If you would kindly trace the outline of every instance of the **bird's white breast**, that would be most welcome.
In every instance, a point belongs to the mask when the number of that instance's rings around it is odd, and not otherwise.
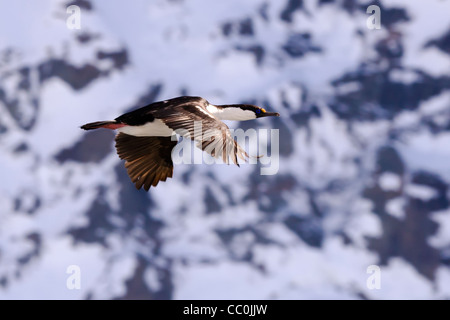
[[[143,125],[137,126],[126,126],[118,129],[118,131],[123,133],[135,136],[171,136],[174,131],[165,124],[160,119],[156,119],[152,122],[150,122]]]

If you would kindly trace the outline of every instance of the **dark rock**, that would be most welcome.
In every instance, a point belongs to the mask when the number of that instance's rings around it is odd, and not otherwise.
[[[17,75],[19,79],[16,86],[8,93],[0,86],[0,101],[5,105],[6,109],[10,114],[13,119],[20,128],[26,131],[32,130],[36,122],[39,109],[39,101],[33,90],[31,90],[30,73],[30,67],[22,67],[15,72],[4,76],[7,77]],[[0,123],[0,131],[2,131],[2,126]],[[7,127],[4,127],[4,131],[6,131]]]
[[[389,28],[398,23],[405,22],[407,22],[411,20],[406,10],[402,8],[392,7],[394,8],[385,8],[381,9],[382,15],[381,20],[381,24]]]
[[[422,72],[415,71],[418,79],[411,83],[405,83],[392,81],[389,75],[390,71],[373,71],[373,66],[365,65],[361,65],[357,71],[348,73],[333,82],[334,87],[338,87],[343,84],[354,82],[359,84],[359,89],[348,93],[340,94],[337,91],[335,101],[330,104],[330,108],[340,117],[346,119],[365,120],[392,119],[395,115],[404,110],[414,110],[419,106],[421,102],[439,94],[444,90],[450,88],[450,76],[433,77]]]
[[[280,18],[284,21],[291,23],[292,21],[292,16],[295,11],[303,9],[303,0],[288,0],[287,3],[286,7],[284,8],[280,14]]]
[[[222,24],[221,25],[221,30],[223,35],[227,37],[231,36],[233,33],[246,37],[250,37],[254,35],[254,30],[253,21],[251,17],[247,17],[241,20],[228,21]]]
[[[116,69],[120,70],[124,68],[124,66],[128,65],[129,63],[128,56],[128,52],[126,49],[122,49],[114,52],[110,52],[98,51],[97,54],[97,58],[100,60],[109,59],[113,61],[114,67]]]
[[[92,63],[87,63],[81,66],[75,66],[63,59],[53,58],[45,61],[38,65],[38,69],[40,84],[53,77],[58,77],[69,85],[75,90],[81,90],[97,79],[108,75],[112,70],[116,69],[121,70],[125,65],[129,63],[128,58],[128,54],[126,49],[122,49],[122,50],[110,52],[98,51],[97,56],[98,60],[107,59],[111,59],[113,62],[113,68],[106,70],[101,70]]]
[[[218,213],[222,211],[222,207],[220,203],[216,198],[213,193],[209,186],[205,187],[205,192],[203,200],[205,204],[206,208],[206,214]]]
[[[278,143],[279,147],[279,155],[286,157],[290,156],[294,150],[294,144],[292,134],[282,117],[273,117],[271,120],[272,124],[271,126],[271,130],[278,130],[279,136],[279,141],[270,141],[270,146],[273,143]],[[271,139],[271,133],[269,130],[268,134],[268,138]],[[268,151],[272,148],[269,146]],[[276,155],[270,155],[273,156],[278,156]]]
[[[420,209],[424,212],[430,212],[444,210],[449,207],[449,201],[447,197],[448,185],[438,176],[432,173],[424,171],[418,171],[413,174],[412,179],[412,183],[429,187],[436,191],[436,196],[431,199],[426,200],[418,199],[410,199],[411,205],[415,207]]]
[[[141,241],[150,241],[153,245],[155,253],[160,250],[159,230],[163,227],[163,223],[158,219],[154,218],[151,213],[153,207],[155,207],[155,203],[151,197],[151,188],[149,192],[147,192],[143,189],[137,190],[126,172],[123,161],[122,161],[116,166],[115,170],[117,177],[117,181],[120,186],[119,199],[120,209],[117,213],[117,217],[124,221],[123,232],[127,233],[128,232],[137,226],[145,231],[146,238]]]
[[[336,1],[334,0],[319,0],[318,5],[319,3],[319,6],[330,4],[332,4]]]
[[[259,14],[264,21],[268,22],[269,20],[269,16],[267,10],[268,12],[269,4],[266,2],[260,6],[259,11],[258,9]]]
[[[136,103],[126,109],[126,112],[132,111],[136,109],[140,108],[157,101],[157,98],[160,94],[164,86],[160,83],[158,83],[153,85],[149,86],[148,90],[138,98]]]
[[[172,277],[170,268],[164,268],[164,269],[153,266],[151,264],[145,257],[139,256],[137,258],[137,265],[133,274],[130,278],[125,281],[126,292],[123,296],[117,297],[114,299],[125,300],[165,300],[172,299],[173,291]],[[154,268],[154,272],[158,274],[159,290],[155,290],[146,285],[145,274],[148,268]]]
[[[29,147],[27,143],[23,142],[21,143],[14,148],[13,152],[17,154],[20,154],[25,152],[29,150]]]
[[[261,65],[263,61],[265,54],[265,50],[263,46],[261,45],[256,44],[252,45],[239,45],[235,46],[236,50],[241,51],[248,52],[254,55],[257,65]]]
[[[394,147],[390,146],[382,146],[377,152],[376,170],[378,173],[385,172],[391,172],[400,176],[404,174],[405,170],[405,166],[403,161],[400,155]]]
[[[84,45],[89,43],[92,41],[101,37],[99,34],[95,34],[87,32],[76,33],[76,39],[77,39],[79,43],[84,44]]]
[[[358,1],[356,0],[343,0],[341,3],[342,8],[348,12],[352,14],[357,10],[358,10]],[[369,6],[369,4],[366,5]]]
[[[436,39],[433,39],[429,41],[425,44],[425,48],[427,48],[431,46],[435,46],[445,53],[450,54],[450,28],[445,34],[440,37]]]
[[[92,162],[97,163],[105,159],[113,150],[114,131],[107,129],[101,129],[94,132],[82,132],[81,138],[73,146],[63,149],[53,157],[60,163],[64,163],[68,161],[71,161],[83,163],[88,163]]]
[[[306,54],[310,52],[322,52],[322,49],[318,46],[314,44],[311,38],[311,33],[294,33],[289,36],[287,42],[282,46],[283,50],[287,53],[293,58],[301,58]]]
[[[32,248],[29,252],[22,256],[18,258],[17,262],[22,266],[27,265],[32,259],[37,257],[40,255],[42,244],[42,238],[40,234],[36,232],[32,232],[32,233],[27,234],[26,239],[30,241],[32,244]]]
[[[378,53],[380,59],[384,59],[388,61],[391,67],[396,67],[402,65],[400,60],[403,55],[404,51],[402,41],[402,37],[397,33],[390,33],[388,37],[381,40],[375,45],[375,49]]]
[[[105,197],[106,187],[100,185],[97,190],[97,195],[85,215],[88,219],[88,224],[84,226],[70,228],[67,232],[73,239],[75,243],[81,242],[88,243],[99,243],[106,247],[106,239],[107,235],[115,230],[115,226],[111,222],[110,217],[113,213],[113,211]]]
[[[304,107],[304,109],[299,110],[293,113],[290,118],[296,123],[298,128],[299,127],[308,126],[309,123],[312,118],[319,118],[321,117],[321,113],[317,105],[313,104],[309,104]]]
[[[38,195],[33,192],[28,191],[24,191],[26,192],[23,192],[18,196],[14,199],[14,211],[18,212],[22,212],[31,215],[35,213],[41,206],[41,199]]]
[[[38,67],[40,84],[53,77],[58,77],[69,85],[75,90],[79,90],[85,87],[98,78],[102,76],[102,71],[98,69],[95,65],[88,63],[80,67],[74,66],[68,63],[66,60],[62,59],[53,58],[41,63]]]
[[[404,22],[410,21],[410,18],[407,12],[404,8],[395,7],[387,8],[381,4],[379,0],[374,1],[370,2],[363,5],[359,5],[359,9],[365,13],[367,13],[367,8],[372,5],[377,5],[380,9],[380,19],[381,25],[389,29],[391,29],[394,25],[399,23]],[[354,9],[355,7],[356,1],[352,0],[348,0],[349,4],[351,1]],[[366,15],[369,17],[369,14]]]
[[[254,173],[251,174],[249,183],[253,186],[249,190],[248,194],[244,197],[243,201],[253,200],[257,200],[259,210],[272,215],[276,214],[279,210],[287,205],[287,203],[283,196],[283,193],[291,191],[297,186],[297,181],[294,176],[287,174],[280,174],[265,176],[260,175],[260,166],[258,165],[255,169]],[[264,191],[261,190],[262,185],[264,185]]]
[[[260,267],[254,261],[253,249],[255,245],[279,245],[271,239],[265,236],[264,233],[259,230],[253,226],[248,225],[241,227],[236,228],[236,227],[224,229],[220,229],[216,230],[216,234],[220,239],[225,247],[231,259],[237,261],[246,262],[255,267],[258,268]],[[250,233],[254,238],[249,242],[245,242],[239,243],[239,249],[237,249],[234,242],[237,237],[246,233]]]
[[[252,36],[254,35],[254,31],[253,22],[251,18],[246,18],[239,22],[239,34],[245,36]]]
[[[227,22],[223,24],[222,24],[221,28],[222,32],[223,35],[227,37],[231,35],[232,31],[233,25],[231,22]]]
[[[93,8],[91,1],[87,0],[70,0],[66,5],[66,7],[68,7],[72,5],[76,5],[77,6],[81,8],[79,9],[85,9],[83,10],[91,11]]]
[[[381,265],[386,265],[391,257],[401,257],[410,263],[421,274],[431,280],[434,280],[436,271],[439,265],[440,259],[439,251],[431,246],[428,242],[428,238],[437,232],[437,223],[429,219],[430,218],[410,202],[405,209],[405,216],[404,220],[400,220],[388,214],[380,216],[382,228],[382,234],[379,238],[367,237],[368,248],[378,253]]]
[[[316,218],[310,217],[300,217],[296,215],[289,215],[284,221],[284,223],[288,229],[295,233],[298,237],[310,246],[320,248],[322,245],[324,235],[320,220]]]
[[[388,172],[396,174],[402,177],[404,173],[405,169],[403,161],[397,151],[392,146],[384,146],[377,151],[375,169],[373,175],[373,179],[377,181],[382,173]],[[362,193],[362,196],[373,201],[373,212],[381,216],[386,215],[385,206],[388,201],[402,195],[402,190],[383,190],[378,182],[373,185],[366,187]]]
[[[367,237],[368,248],[379,254],[380,264],[386,265],[391,257],[402,257],[417,269],[419,273],[432,280],[439,265],[440,256],[439,251],[431,246],[428,242],[428,238],[436,233],[439,224],[430,219],[429,213],[435,210],[439,210],[448,208],[447,190],[448,186],[438,177],[432,174],[423,172],[413,174],[412,183],[425,185],[436,189],[438,196],[427,201],[410,197],[405,198],[406,203],[404,207],[404,218],[400,219],[387,213],[385,208],[387,201],[402,196],[402,190],[392,191],[381,190],[378,184],[364,189],[363,196],[373,201],[373,211],[381,221],[382,233],[381,237]],[[378,150],[375,177],[384,172],[391,172],[403,176],[405,169],[403,162],[394,147],[386,146]]]

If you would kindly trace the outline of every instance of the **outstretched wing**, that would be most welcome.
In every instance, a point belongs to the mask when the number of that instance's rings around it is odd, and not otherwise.
[[[173,174],[173,163],[171,157],[171,151],[178,141],[172,141],[171,137],[141,136],[134,136],[123,133],[119,133],[115,139],[117,152],[120,158],[126,161],[125,164],[128,174],[137,189],[143,187],[147,192],[151,186],[156,186],[161,181],[166,181],[167,178],[171,178]]]
[[[167,126],[174,130],[179,134],[184,136],[188,135],[193,140],[197,142],[196,146],[216,158],[222,158],[223,162],[229,164],[229,158],[239,167],[238,158],[246,161],[249,156],[242,147],[240,147],[231,134],[228,126],[206,110],[207,101],[201,98],[196,101],[188,101],[182,104],[178,104],[176,108],[165,108],[153,111],[153,115],[157,118],[161,119]]]

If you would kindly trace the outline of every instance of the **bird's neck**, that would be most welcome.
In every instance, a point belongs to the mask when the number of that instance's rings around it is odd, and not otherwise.
[[[240,108],[239,105],[220,105],[218,106],[209,104],[206,108],[212,114],[216,117],[221,120],[230,120],[243,121],[257,118],[254,112]]]

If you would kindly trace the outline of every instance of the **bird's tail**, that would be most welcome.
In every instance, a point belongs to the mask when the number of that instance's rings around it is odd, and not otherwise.
[[[115,129],[125,126],[125,124],[119,123],[118,122],[114,120],[115,121],[101,121],[89,123],[82,126],[79,128],[86,130],[91,130],[100,128]]]

